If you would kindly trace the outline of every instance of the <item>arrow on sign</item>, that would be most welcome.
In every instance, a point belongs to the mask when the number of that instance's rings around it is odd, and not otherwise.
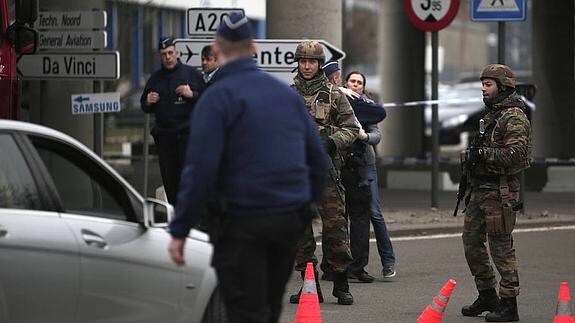
[[[341,50],[340,49],[335,47],[329,43],[324,41],[320,41],[324,47],[328,50],[331,55],[330,59],[326,59],[326,61],[333,61],[340,60],[344,58],[345,58],[345,53]]]
[[[81,103],[85,101],[89,101],[89,99],[90,98],[86,97],[79,96],[75,98],[74,101],[80,103]]]
[[[257,39],[253,41],[256,44],[257,50],[255,57],[259,66],[263,69],[270,72],[290,72],[298,65],[295,61],[295,51],[298,45],[302,40],[298,39],[288,40]],[[214,40],[177,39],[174,42],[176,49],[185,58],[184,63],[195,67],[201,67],[201,62],[200,54],[203,47],[212,43]],[[323,45],[326,56],[326,61],[344,59],[346,55],[342,50],[323,40],[318,41]]]

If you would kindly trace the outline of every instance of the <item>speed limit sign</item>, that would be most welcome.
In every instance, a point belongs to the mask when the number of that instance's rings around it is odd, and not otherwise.
[[[404,0],[404,9],[408,18],[413,25],[424,31],[434,32],[442,29],[449,25],[453,20],[458,12],[460,1],[458,0]]]

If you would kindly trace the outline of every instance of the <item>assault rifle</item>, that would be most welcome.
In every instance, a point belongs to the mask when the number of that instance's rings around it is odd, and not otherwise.
[[[342,182],[338,172],[332,160],[332,156],[328,154],[327,163],[328,161],[328,172],[331,179],[335,185],[337,191],[341,201],[345,201],[345,190]],[[320,137],[325,144],[326,140],[331,140],[329,137],[330,133],[329,132],[330,129],[327,127],[320,127]],[[338,154],[337,150],[334,154]]]
[[[457,201],[453,216],[457,216],[458,209],[461,201],[466,195],[470,178],[469,178],[471,170],[475,169],[478,162],[474,161],[470,164],[469,158],[469,153],[470,149],[480,148],[481,149],[483,145],[485,134],[485,123],[484,119],[479,119],[479,135],[472,142],[470,146],[466,151],[462,151],[460,154],[461,172],[462,170],[457,196]],[[468,200],[466,200],[467,205]]]

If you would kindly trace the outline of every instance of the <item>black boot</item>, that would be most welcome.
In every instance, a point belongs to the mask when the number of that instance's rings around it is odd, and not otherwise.
[[[316,289],[318,297],[319,302],[323,304],[323,297],[319,281],[318,272],[314,270],[315,281],[316,285]],[[292,304],[298,304],[300,296],[303,286],[301,287],[297,294],[294,294],[290,296],[289,302]],[[305,276],[305,272],[303,270],[301,273],[302,280],[304,280]]]
[[[495,289],[489,289],[485,290],[479,291],[479,297],[471,305],[467,305],[462,307],[461,312],[464,316],[477,316],[481,314],[486,311],[492,312],[496,310],[499,300]]]
[[[349,287],[347,275],[347,271],[342,273],[334,273],[334,280],[333,293],[332,291],[333,296],[337,298],[338,304],[343,305],[353,305],[353,297],[349,291]]]
[[[490,313],[485,316],[485,320],[489,322],[514,322],[519,321],[518,311],[517,306],[516,297],[501,298],[499,305],[495,311]]]

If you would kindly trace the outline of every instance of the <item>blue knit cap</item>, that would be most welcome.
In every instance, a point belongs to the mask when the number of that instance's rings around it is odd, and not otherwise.
[[[322,66],[322,70],[323,70],[325,75],[328,77],[332,74],[340,69],[339,65],[337,61],[330,61],[328,62]]]
[[[158,45],[158,50],[166,49],[167,47],[174,46],[174,39],[171,37],[162,37],[159,42]]]
[[[221,37],[230,42],[235,42],[250,39],[252,38],[252,31],[251,26],[247,18],[243,15],[239,13],[235,12],[228,16],[224,16],[217,31],[217,36]]]

